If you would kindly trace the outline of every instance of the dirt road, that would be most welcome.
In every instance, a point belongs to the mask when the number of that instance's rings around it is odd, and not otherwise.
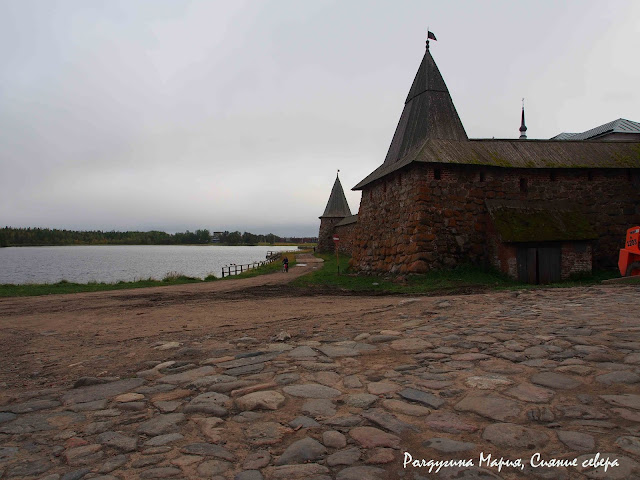
[[[436,297],[303,295],[287,288],[286,280],[314,267],[247,280],[128,291],[0,300],[0,478],[97,478],[111,480],[135,478],[300,479],[473,478],[513,480],[524,478],[583,479],[640,479],[640,353],[640,287],[619,285]],[[403,464],[407,454],[420,461],[473,460],[471,465],[444,468],[436,475],[424,467]],[[537,451],[543,459],[579,460],[577,466],[532,467],[531,458]],[[524,463],[499,468],[480,461],[482,454]],[[616,462],[612,467],[582,465],[598,455]],[[72,387],[80,378],[85,386]]]
[[[149,347],[157,342],[201,343],[203,349],[210,348],[222,339],[249,332],[264,340],[276,330],[291,327],[309,328],[301,320],[311,317],[319,306],[334,303],[325,299],[297,300],[289,297],[288,282],[322,266],[322,261],[308,254],[297,255],[297,263],[287,274],[282,272],[243,279],[227,279],[223,281],[128,290],[0,299],[0,358],[11,359],[0,370],[1,397],[9,391],[67,384],[79,376],[94,375],[125,375],[134,372],[145,362],[159,356]],[[325,313],[329,316],[338,310],[330,308]]]

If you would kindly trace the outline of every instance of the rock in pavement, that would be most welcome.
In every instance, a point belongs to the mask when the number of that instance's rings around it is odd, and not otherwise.
[[[495,423],[486,427],[483,433],[482,438],[496,445],[506,448],[516,448],[532,450],[540,448],[546,445],[549,441],[549,437],[545,432],[518,425],[511,423]]]
[[[400,438],[395,435],[390,434],[373,427],[356,427],[349,430],[349,435],[361,445],[366,448],[384,447],[395,448],[399,448]]]
[[[313,438],[307,437],[295,442],[288,447],[274,464],[281,465],[304,463],[321,459],[326,455],[327,451],[326,447]]]
[[[278,392],[270,390],[266,390],[247,394],[235,400],[237,406],[242,410],[253,410],[257,409],[272,410],[276,410],[285,404],[285,397]]]

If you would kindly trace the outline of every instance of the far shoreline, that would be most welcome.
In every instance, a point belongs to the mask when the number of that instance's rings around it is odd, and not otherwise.
[[[263,243],[251,244],[229,244],[215,243],[199,244],[195,243],[187,244],[151,244],[129,243],[87,243],[85,244],[32,244],[10,245],[2,245],[0,248],[42,247],[50,247],[101,246],[186,246],[209,247],[225,246],[240,247],[246,247],[267,246],[271,247],[290,246],[295,246],[301,249],[308,248],[312,248],[316,244],[284,243],[267,244]]]

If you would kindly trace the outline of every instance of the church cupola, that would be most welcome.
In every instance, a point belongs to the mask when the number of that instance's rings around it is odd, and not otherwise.
[[[527,135],[526,134],[527,128],[525,124],[525,118],[524,103],[524,99],[523,97],[522,102],[521,124],[521,125],[519,129],[520,135],[519,139],[523,140],[527,139]]]

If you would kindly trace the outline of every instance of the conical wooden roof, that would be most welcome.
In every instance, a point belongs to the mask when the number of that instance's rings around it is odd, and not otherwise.
[[[395,163],[414,150],[422,147],[426,141],[432,139],[462,141],[469,140],[458,115],[448,90],[436,64],[427,48],[406,100],[403,111],[384,162],[385,165]]]
[[[352,215],[342,186],[338,176],[337,176],[332,189],[327,205],[323,214],[320,218],[343,218]]]

